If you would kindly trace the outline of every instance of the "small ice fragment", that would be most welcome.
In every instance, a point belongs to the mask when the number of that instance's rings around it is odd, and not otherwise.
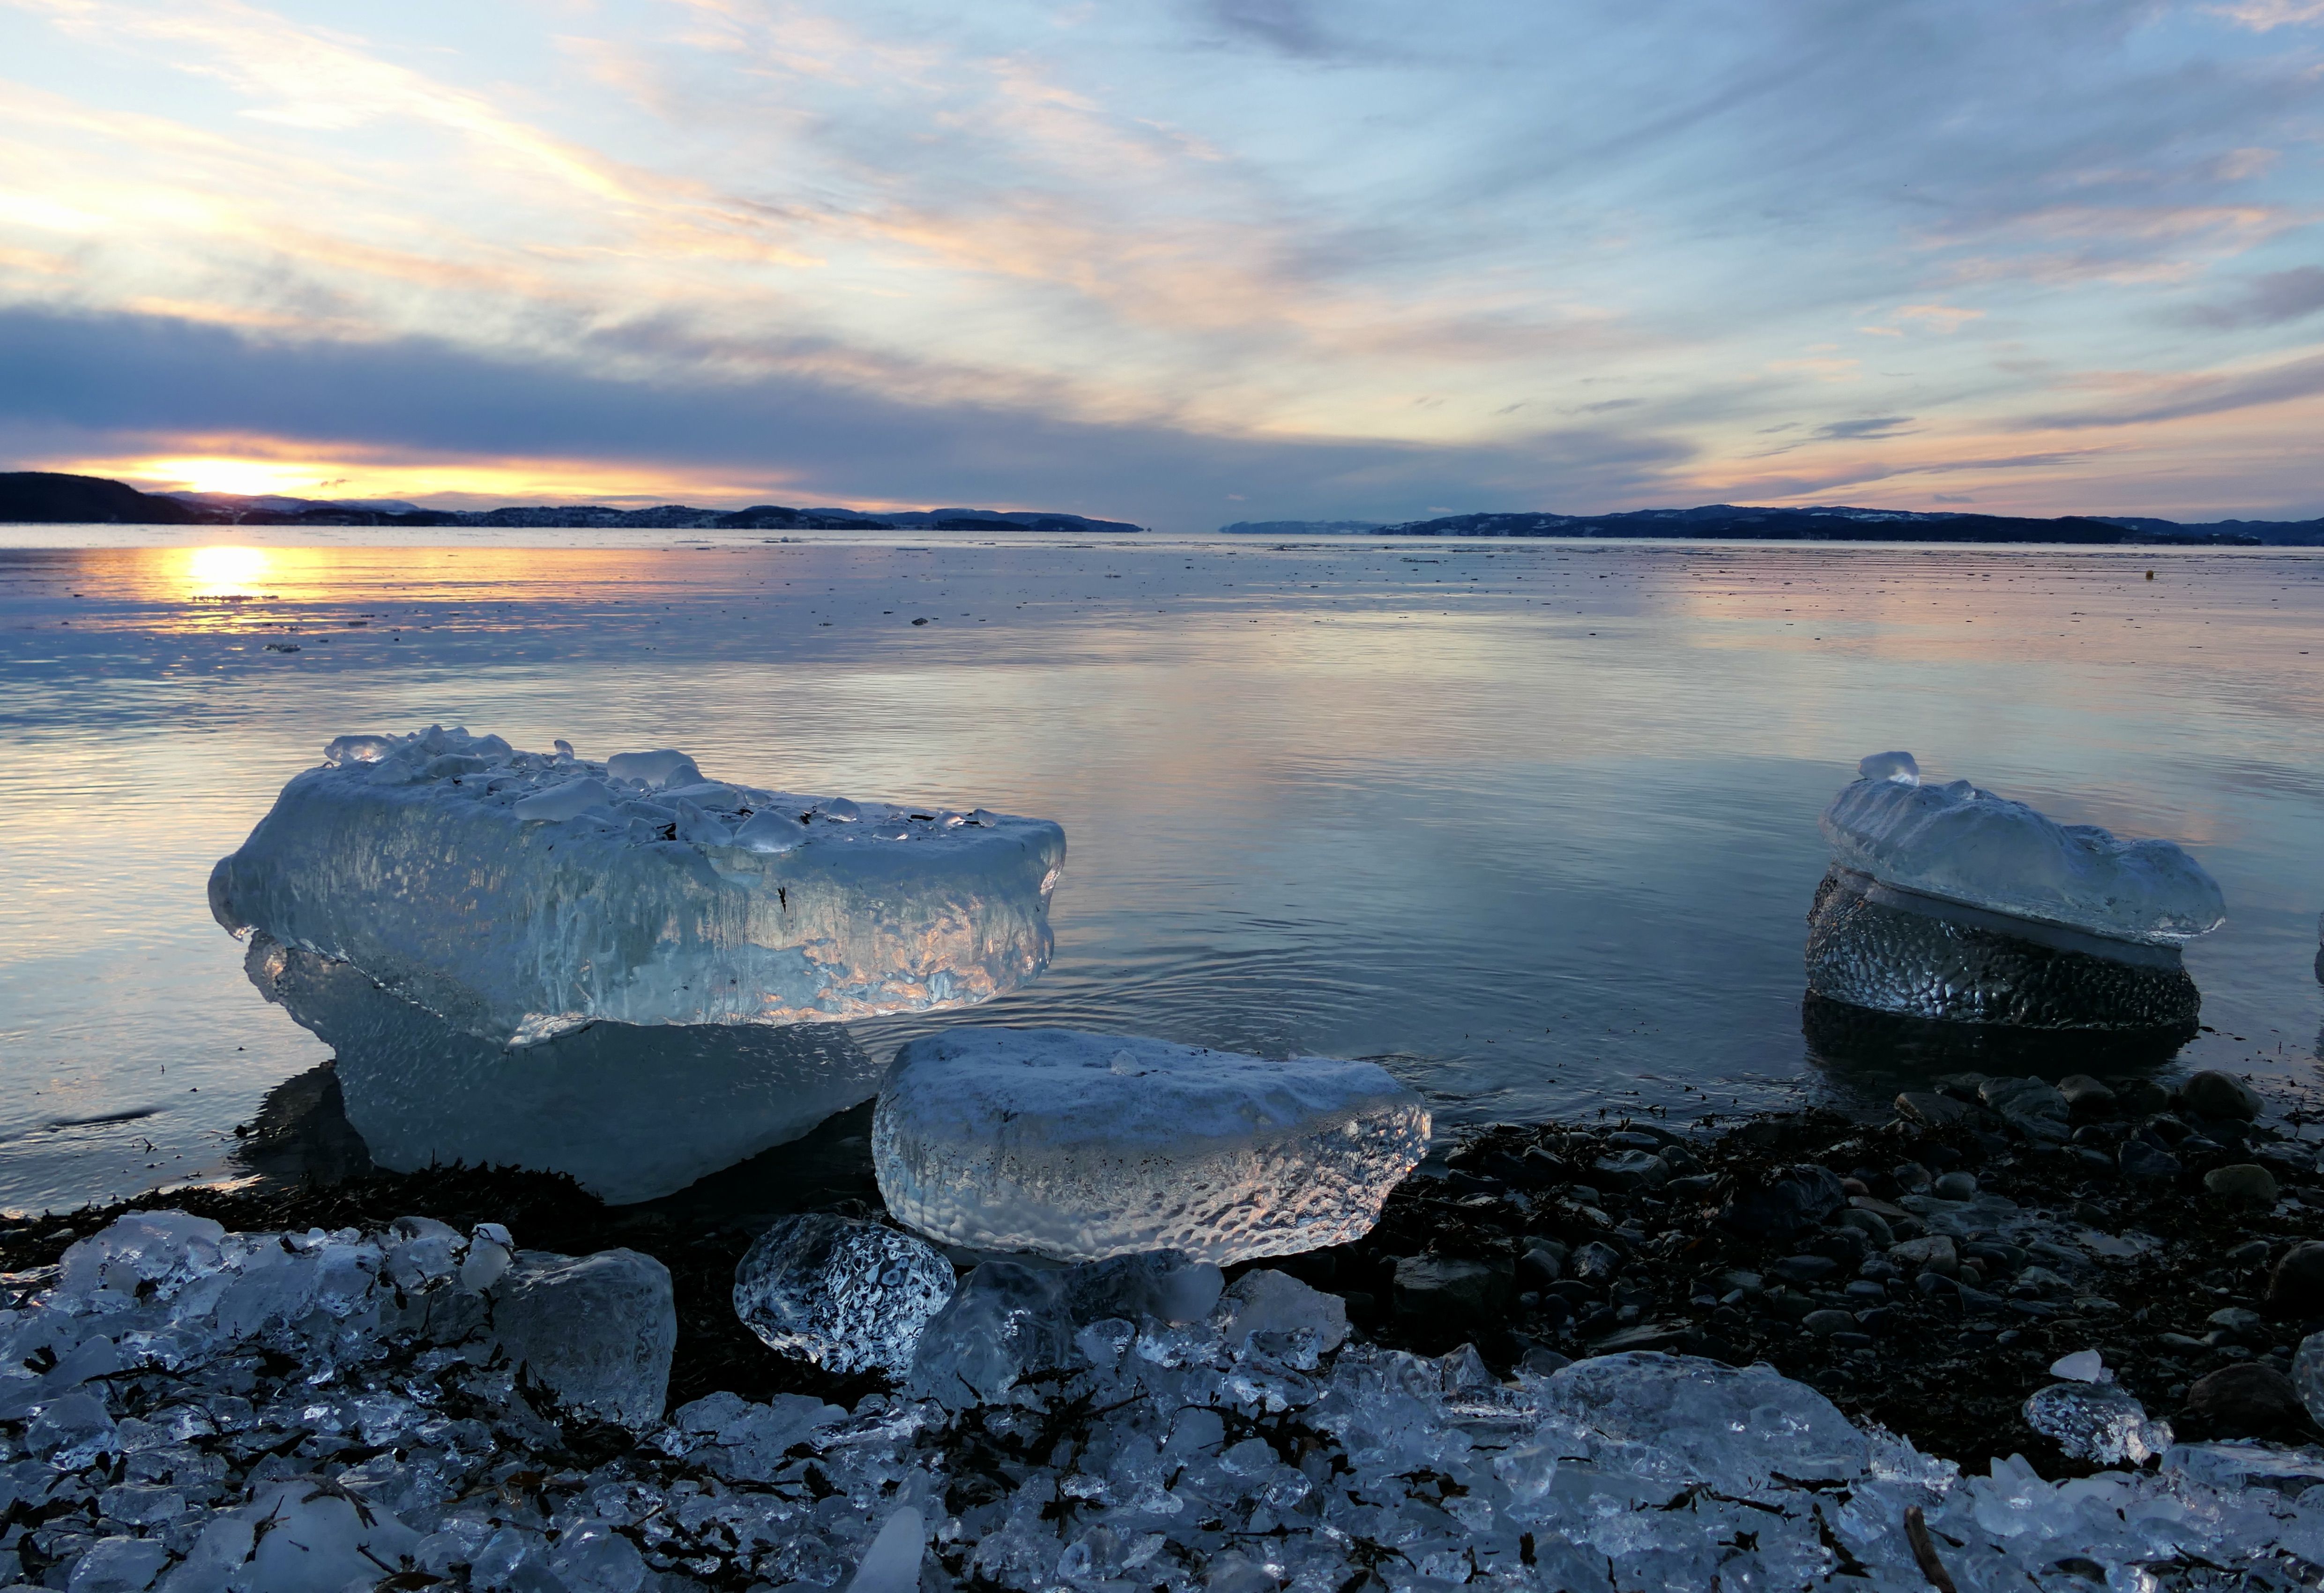
[[[908,1506],[891,1514],[872,1540],[848,1586],[845,1593],[914,1593],[918,1589],[925,1545],[925,1525],[918,1511]]]
[[[1918,764],[1911,753],[1900,750],[1872,754],[1861,760],[1858,766],[1859,778],[1875,781],[1885,780],[1914,787],[1919,783]]]
[[[2060,1358],[2048,1368],[2053,1377],[2081,1383],[2101,1383],[2113,1381],[2112,1373],[2104,1367],[2100,1353],[2095,1349],[2085,1349]]]
[[[2312,1417],[2324,1425],[2324,1331],[2309,1335],[2301,1341],[2292,1361],[2292,1377],[2298,1397]]]
[[[1170,1248],[1220,1264],[1351,1242],[1370,1229],[1388,1193],[1425,1154],[1431,1119],[1423,1100],[1375,1064],[1319,1057],[1271,1060],[1143,1038],[1091,1035],[1070,1030],[957,1027],[907,1045],[882,1083],[872,1136],[875,1173],[890,1211],[911,1228],[945,1243],[1080,1261]]]
[[[761,1340],[781,1353],[804,1357],[834,1372],[846,1374],[875,1367],[898,1375],[908,1369],[922,1331],[954,1292],[952,1264],[926,1242],[885,1227],[821,1212],[782,1218],[759,1237],[737,1266],[733,1301],[738,1316]]]
[[[650,751],[613,754],[606,761],[607,773],[616,779],[639,781],[653,788],[701,782],[703,778],[689,756],[672,749]]]
[[[770,808],[756,812],[734,832],[732,843],[746,851],[764,854],[779,854],[792,851],[805,843],[808,837],[807,828],[797,820]]]
[[[552,741],[553,750],[560,759],[569,760],[575,758],[576,754],[572,744],[565,739],[559,738]]]
[[[724,846],[732,843],[733,835],[728,827],[689,800],[679,799],[677,803],[677,839],[690,844]]]
[[[461,1286],[478,1294],[489,1289],[507,1273],[513,1262],[513,1243],[507,1229],[497,1223],[479,1223],[473,1231],[466,1256],[459,1268]]]
[[[325,750],[326,759],[334,765],[376,762],[396,744],[392,738],[375,734],[348,734],[337,737],[327,743]]]
[[[2055,1384],[2031,1395],[2023,1409],[2029,1426],[2056,1441],[2067,1456],[2107,1464],[2143,1462],[2171,1446],[2172,1433],[2168,1422],[2148,1418],[2141,1403],[2115,1383],[2076,1383]]]
[[[1348,1330],[1347,1304],[1341,1296],[1318,1291],[1287,1274],[1263,1268],[1246,1272],[1226,1293],[1222,1303],[1225,1318],[1223,1331],[1230,1344],[1240,1346],[1256,1334],[1286,1335],[1304,1331],[1314,1334],[1316,1351],[1328,1353],[1345,1341]]]
[[[856,823],[862,817],[862,810],[857,803],[848,798],[841,797],[828,800],[818,805],[816,810],[816,815],[826,820],[847,823]]]
[[[1079,1344],[1083,1329],[1108,1321],[1188,1323],[1207,1318],[1221,1299],[1223,1276],[1218,1267],[1167,1250],[1125,1256],[1068,1268],[1038,1270],[1014,1262],[989,1261],[974,1269],[922,1332],[910,1366],[910,1386],[955,1407],[1000,1399],[1027,1373],[1071,1366],[1088,1352]]]
[[[613,793],[603,782],[587,777],[536,791],[517,800],[512,810],[517,818],[528,821],[561,821],[574,818],[594,807],[610,806],[614,799]]]
[[[673,1285],[667,1267],[650,1257],[618,1248],[579,1257],[526,1251],[494,1286],[493,1330],[512,1365],[547,1387],[561,1404],[639,1430],[662,1419],[677,1335]],[[490,1243],[480,1231],[473,1247]]]

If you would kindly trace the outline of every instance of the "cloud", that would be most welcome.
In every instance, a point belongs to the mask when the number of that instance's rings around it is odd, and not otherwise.
[[[785,372],[726,383],[626,382],[566,366],[488,359],[433,340],[285,345],[177,319],[58,316],[0,310],[0,438],[20,468],[69,456],[165,456],[177,438],[223,438],[328,465],[337,451],[380,465],[440,462],[448,479],[503,461],[586,460],[595,493],[658,495],[657,482],[725,482],[738,496],[796,502],[973,503],[1074,511],[1183,529],[1207,527],[1213,505],[1231,493],[1269,511],[1407,515],[1444,498],[1479,507],[1661,502],[1667,473],[1692,456],[1687,444],[1653,432],[1578,427],[1466,447],[1346,439],[1221,437],[1149,424],[1093,425],[1000,404],[916,403]]]
[[[2324,0],[2238,0],[2239,3],[2207,7],[2214,14],[2224,16],[2253,31],[2265,32],[2281,26],[2324,22]]]
[[[2264,274],[2249,280],[2236,297],[2223,302],[2188,308],[2178,312],[2178,318],[2195,326],[2226,329],[2280,325],[2324,310],[2324,268],[2311,266]]]
[[[1905,434],[1902,430],[1914,419],[1907,415],[1831,422],[1818,428],[1813,436],[1816,440],[1877,440]]]
[[[1932,501],[1938,503],[1948,504],[1959,504],[1972,503],[1976,502],[1974,495],[1961,494],[1950,494],[1939,493],[1932,494]]]
[[[2149,425],[2264,407],[2324,393],[2324,355],[2315,355],[2255,370],[2158,375],[2136,373],[2111,382],[2126,393],[2118,402],[2030,416],[2016,424],[2023,430],[2069,430]]]
[[[1207,9],[1211,19],[1231,32],[1291,55],[1313,57],[1326,53],[1328,48],[1322,29],[1306,0],[1210,0]]]

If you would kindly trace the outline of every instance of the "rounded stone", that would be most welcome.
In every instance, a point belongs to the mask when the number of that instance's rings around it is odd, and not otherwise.
[[[1821,1337],[1855,1331],[1858,1325],[1856,1318],[1850,1312],[1836,1309],[1820,1309],[1809,1312],[1802,1320],[1802,1327]]]
[[[2206,1192],[2218,1198],[2255,1204],[2273,1205],[2278,1197],[2278,1187],[2275,1178],[2266,1168],[2255,1164],[2235,1164],[2214,1168],[2203,1176]]]
[[[2311,1426],[2292,1379],[2269,1366],[2250,1362],[2227,1366],[2198,1380],[2188,1390],[2183,1414],[2178,1424],[2185,1436],[2218,1440],[2298,1438],[2306,1435]]]
[[[2206,1118],[2248,1121],[2258,1119],[2264,1106],[2262,1097],[2247,1084],[2232,1074],[2218,1070],[2203,1070],[2193,1074],[2175,1091],[2180,1103]]]
[[[2306,1321],[2324,1316],[2324,1241],[2308,1240],[2294,1246],[2278,1259],[2271,1273],[2265,1300],[2267,1304],[2282,1314]]]
[[[1934,1181],[1931,1192],[1939,1199],[1965,1202],[1973,1198],[1978,1191],[1978,1182],[1975,1174],[1963,1171],[1958,1171],[1944,1174]]]

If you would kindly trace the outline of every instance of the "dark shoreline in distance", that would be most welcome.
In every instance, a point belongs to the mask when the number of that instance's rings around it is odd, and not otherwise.
[[[1365,535],[1369,536],[1901,542],[2227,547],[2324,546],[2324,518],[2302,521],[2228,520],[2191,525],[2148,517],[2074,516],[2047,519],[1986,514],[1875,510],[1851,507],[1770,508],[1720,504],[1681,510],[1647,510],[1593,516],[1531,512],[1478,513],[1392,524],[1343,521],[1239,521],[1221,528],[1224,533],[1278,537]]]
[[[512,506],[480,511],[383,508],[286,499],[249,499],[217,493],[194,498],[147,493],[106,478],[35,472],[0,473],[0,523],[214,524],[311,526],[543,528],[756,530],[923,529],[1048,531],[1073,534],[1140,532],[1139,525],[1060,512],[949,508],[871,515],[843,509],[804,509],[762,504],[730,512],[675,504],[628,511],[604,506]]]

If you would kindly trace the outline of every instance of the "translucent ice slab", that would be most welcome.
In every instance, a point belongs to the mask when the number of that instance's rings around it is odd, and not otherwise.
[[[327,748],[330,762],[293,778],[241,849],[216,865],[208,890],[219,922],[347,962],[463,1031],[496,1043],[530,1045],[602,1019],[636,1025],[784,1025],[962,1007],[984,1000],[1035,977],[1051,954],[1047,904],[1065,855],[1063,831],[1050,821],[797,796],[705,781],[678,752],[619,754],[604,763],[513,750],[501,738],[433,728],[411,737],[341,736]]]
[[[654,1198],[807,1132],[828,1116],[872,1097],[880,1068],[839,1025],[650,1027],[603,1023],[522,1049],[508,1049],[461,1031],[380,987],[358,969],[254,935],[244,969],[259,990],[332,1047],[346,1116],[380,1165],[404,1172],[435,1164],[508,1165],[564,1173],[615,1204]]]
[[[1169,1248],[1215,1265],[1349,1242],[1370,1229],[1389,1190],[1418,1163],[1429,1142],[1430,1113],[1418,1097],[1374,1064],[1315,1057],[1276,1061],[1139,1038],[1050,1029],[957,1027],[904,1046],[883,1081],[872,1133],[875,1172],[890,1212],[927,1235],[962,1247],[1086,1260]]]
[[[2058,824],[2031,807],[1960,781],[1925,787],[1909,754],[1891,752],[1863,760],[1859,778],[1841,790],[1821,816],[1821,827],[1836,864],[1896,889],[2013,917],[2062,926],[2114,941],[2174,946],[2224,922],[2224,903],[2218,883],[2177,844],[2161,840],[2119,840],[2101,827]]]

